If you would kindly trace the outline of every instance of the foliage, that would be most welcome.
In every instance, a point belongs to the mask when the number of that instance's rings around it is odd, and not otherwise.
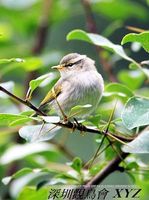
[[[148,53],[149,51],[149,44],[148,42],[149,32],[145,31],[147,32],[145,32],[138,34],[133,33],[129,34],[128,34],[123,38],[122,43],[123,44],[130,42],[136,42],[141,43],[141,45]]]
[[[118,173],[112,172],[114,176],[105,177],[103,184],[134,184],[142,188],[142,200],[148,199],[148,180],[149,174],[148,170],[149,138],[149,91],[148,87],[149,79],[148,59],[149,47],[149,33],[147,29],[148,17],[148,1],[112,0],[81,1],[69,0],[50,0],[16,1],[10,0],[0,2],[0,83],[0,175],[2,181],[0,185],[0,199],[14,199],[18,200],[29,199],[47,199],[50,186],[55,185],[78,185],[85,184],[104,169],[112,159],[123,152],[129,154],[125,161],[120,163],[120,167],[124,169],[124,179],[117,179]],[[52,109],[47,116],[36,116],[32,105],[38,106],[45,95],[53,86],[59,77],[58,73],[52,70],[52,66],[58,64],[62,56],[71,52],[76,52],[87,55],[96,61],[97,70],[101,73],[105,81],[105,89],[102,99],[95,112],[88,117],[80,121],[83,125],[78,131],[74,125],[70,131],[66,124],[59,126],[62,121]],[[93,105],[87,104],[85,105],[78,105],[71,109],[68,117],[71,122],[81,113]],[[25,105],[10,96],[10,93],[27,100]],[[93,130],[93,132],[81,131],[83,127]],[[4,94],[1,88],[5,88],[9,92]],[[133,33],[135,29],[142,31],[139,33]],[[88,11],[85,2],[88,2],[89,9]],[[90,21],[88,16],[95,16]],[[127,30],[125,25],[131,25]]]

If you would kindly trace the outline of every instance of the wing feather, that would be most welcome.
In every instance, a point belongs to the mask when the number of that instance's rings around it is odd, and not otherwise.
[[[38,108],[42,107],[47,104],[51,102],[60,95],[60,94],[62,90],[62,88],[60,84],[56,84],[48,93],[45,97],[40,104],[40,107]]]

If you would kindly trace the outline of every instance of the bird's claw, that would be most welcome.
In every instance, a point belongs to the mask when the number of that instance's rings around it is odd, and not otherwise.
[[[66,123],[68,122],[68,118],[67,115],[63,114],[63,122]]]
[[[76,129],[80,130],[80,134],[83,136],[84,136],[85,130],[85,126],[82,124],[78,122],[76,118],[74,118],[74,123],[73,123],[75,127],[75,129]]]

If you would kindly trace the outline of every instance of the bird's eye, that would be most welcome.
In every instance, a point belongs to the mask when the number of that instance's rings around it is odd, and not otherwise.
[[[67,63],[67,67],[72,67],[73,65],[73,63],[69,63],[68,65]]]

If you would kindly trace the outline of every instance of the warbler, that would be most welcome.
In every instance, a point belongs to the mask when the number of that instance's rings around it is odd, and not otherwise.
[[[85,108],[83,113],[79,113],[78,116],[84,117],[91,114],[96,108],[102,96],[104,88],[104,84],[102,76],[98,73],[96,68],[95,65],[95,61],[85,55],[81,55],[77,53],[70,53],[62,58],[59,65],[51,67],[60,71],[60,77],[59,79],[53,87],[44,98],[39,107],[40,110],[45,112],[48,113],[51,108],[55,108],[54,109],[60,117],[61,116],[65,117],[70,114],[71,109],[76,106],[79,105],[92,105],[87,107],[87,108],[86,110]]]

